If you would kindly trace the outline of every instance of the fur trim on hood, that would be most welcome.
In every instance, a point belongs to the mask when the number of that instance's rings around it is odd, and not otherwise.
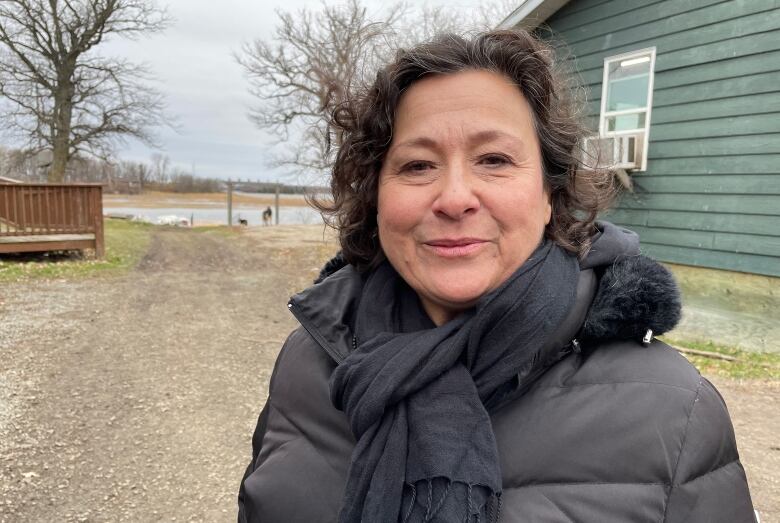
[[[609,339],[642,339],[650,328],[655,335],[663,334],[674,328],[681,318],[681,301],[678,287],[670,271],[652,259],[641,255],[621,259],[608,266],[601,277],[594,300],[587,315],[580,336],[580,341],[584,342]]]

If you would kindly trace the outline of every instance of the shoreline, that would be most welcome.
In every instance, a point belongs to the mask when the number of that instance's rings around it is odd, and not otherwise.
[[[103,208],[110,208],[134,207],[139,208],[169,208],[176,207],[209,209],[226,208],[227,204],[227,198],[226,193],[175,193],[150,192],[139,194],[103,194]],[[275,203],[274,195],[261,194],[233,193],[232,201],[234,209],[240,208],[261,210],[266,207],[273,207]],[[311,207],[303,195],[279,195],[279,205],[285,207]]]

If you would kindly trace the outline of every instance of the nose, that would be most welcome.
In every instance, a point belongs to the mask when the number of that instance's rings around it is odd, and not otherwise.
[[[459,163],[455,165],[450,165],[438,181],[439,190],[436,198],[433,203],[432,210],[438,216],[455,220],[459,220],[470,214],[476,213],[480,206],[480,201],[474,190],[473,183],[468,166]]]

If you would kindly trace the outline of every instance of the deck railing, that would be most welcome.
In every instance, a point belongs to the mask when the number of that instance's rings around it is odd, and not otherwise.
[[[102,205],[102,186],[98,184],[56,184],[0,183],[0,252],[16,252],[94,248],[97,256],[102,256],[104,251]]]

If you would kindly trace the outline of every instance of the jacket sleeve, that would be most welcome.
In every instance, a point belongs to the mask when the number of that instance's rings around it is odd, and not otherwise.
[[[723,399],[708,380],[701,378],[690,412],[674,472],[665,512],[664,523],[696,523],[700,522],[751,523],[756,521],[744,470],[739,460],[733,428]]]

